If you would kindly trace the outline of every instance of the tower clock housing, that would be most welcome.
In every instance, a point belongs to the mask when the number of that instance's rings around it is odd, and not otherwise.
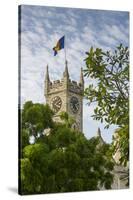
[[[45,89],[44,94],[45,92],[46,103],[49,104],[49,105],[54,112],[55,113],[54,118],[55,121],[61,121],[60,117],[59,116],[62,111],[66,112],[75,119],[75,123],[72,126],[72,128],[76,129],[82,132],[83,130],[83,100],[84,82],[82,68],[81,69],[79,82],[74,81],[69,78],[69,75],[67,62],[66,60],[65,67],[65,72],[64,70],[63,76],[61,80],[56,80],[52,82],[50,80],[49,76],[48,65],[46,68],[45,83]]]

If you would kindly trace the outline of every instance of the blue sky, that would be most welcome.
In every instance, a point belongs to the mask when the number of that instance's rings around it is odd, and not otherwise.
[[[65,45],[66,49],[70,78],[79,82],[80,70],[81,67],[85,68],[84,60],[86,56],[85,52],[88,51],[91,46],[101,48],[105,50],[112,50],[121,43],[129,47],[129,12],[113,11],[91,10],[86,9],[64,8],[37,6],[28,6],[23,5],[21,12],[22,16],[21,21],[21,100],[22,104],[26,101],[30,100],[41,103],[45,102],[44,93],[44,80],[46,67],[47,63],[49,65],[50,79],[54,80],[62,78],[62,74],[64,69],[64,50],[61,50],[56,57],[54,57],[52,48],[54,47],[59,38],[65,35],[66,41]],[[97,134],[96,133],[99,126],[101,130],[103,139],[108,142],[111,142],[112,135],[116,127],[114,125],[108,129],[104,129],[104,125],[90,118],[93,113],[94,105],[88,106],[86,101],[84,99],[83,110],[83,121],[84,133],[88,139],[89,138]],[[85,86],[95,81],[89,79],[89,80],[85,79]]]

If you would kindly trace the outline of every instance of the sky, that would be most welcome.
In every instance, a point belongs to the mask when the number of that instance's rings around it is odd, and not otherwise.
[[[61,37],[65,34],[65,43],[66,55],[68,63],[69,75],[72,80],[79,81],[80,75],[80,68],[86,69],[84,60],[86,56],[85,52],[89,51],[90,47],[99,48],[112,51],[121,43],[129,47],[129,13],[121,11],[92,10],[87,9],[67,8],[23,5],[21,8],[21,19],[19,22],[20,26],[21,42],[21,104],[23,105],[25,101],[31,100],[34,102],[45,103],[44,90],[44,80],[46,69],[46,65],[48,64],[51,81],[61,79],[65,66],[64,62],[65,58],[64,50],[59,51],[58,55],[54,56],[53,48]],[[91,116],[95,107],[92,103],[89,107],[86,100],[84,100],[83,107],[83,131],[86,137],[90,138],[96,135],[98,127],[100,127],[102,136],[106,142],[110,143],[112,139],[112,135],[117,127],[112,125],[109,129],[104,129],[105,124],[94,120]],[[88,79],[85,78],[85,88],[91,83],[94,83],[94,80]]]

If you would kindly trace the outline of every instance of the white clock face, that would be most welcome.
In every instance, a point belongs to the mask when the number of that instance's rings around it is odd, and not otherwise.
[[[51,106],[53,111],[56,113],[59,111],[62,105],[62,101],[60,97],[59,96],[55,96],[51,101]]]
[[[72,98],[71,96],[70,102],[70,106],[71,110],[75,115],[79,110],[79,101],[77,97],[73,96]]]

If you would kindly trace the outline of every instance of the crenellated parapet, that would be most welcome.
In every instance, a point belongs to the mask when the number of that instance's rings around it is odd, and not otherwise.
[[[55,80],[51,82],[49,76],[48,69],[48,65],[47,67],[45,79],[45,95],[56,92],[57,90],[60,91],[65,90],[75,93],[79,94],[83,94],[84,88],[84,82],[82,69],[81,68],[80,81],[78,82],[74,81],[69,78],[69,75],[67,63],[66,61],[65,71],[63,73],[63,78],[59,80]]]
[[[49,87],[49,89],[48,94],[56,92],[57,90],[60,91],[64,90],[64,84],[62,80],[56,80],[52,82],[50,82]]]
[[[71,92],[75,93],[82,94],[84,90],[84,85],[78,82],[71,80],[69,82],[68,90]]]
[[[56,80],[52,82],[49,82],[48,91],[46,92],[51,93],[52,93],[57,90],[60,91],[60,90],[64,90],[66,86],[66,81],[63,79],[59,80]],[[68,85],[67,90],[74,93],[78,93],[82,94],[84,89],[84,87],[81,83],[74,81],[70,79],[68,81]]]

